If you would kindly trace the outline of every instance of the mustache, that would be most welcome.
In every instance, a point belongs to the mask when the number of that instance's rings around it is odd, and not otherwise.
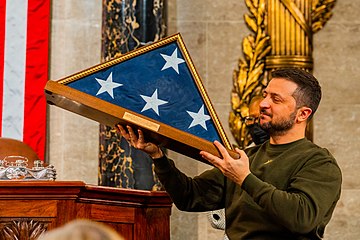
[[[268,117],[272,117],[272,114],[266,111],[266,109],[260,109],[260,114],[270,116]]]

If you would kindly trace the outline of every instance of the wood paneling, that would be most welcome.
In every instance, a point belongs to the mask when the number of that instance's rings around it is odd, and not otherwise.
[[[166,193],[157,191],[157,192],[128,189],[123,189],[90,185],[77,181],[0,181],[0,239],[13,239],[10,237],[16,237],[19,239],[35,239],[43,232],[57,227],[77,218],[85,218],[100,222],[106,223],[117,231],[126,239],[163,239],[165,240],[170,239],[170,218],[172,202]]]

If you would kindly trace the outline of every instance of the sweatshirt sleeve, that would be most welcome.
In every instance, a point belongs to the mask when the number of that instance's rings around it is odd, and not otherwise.
[[[305,166],[289,180],[289,187],[284,190],[279,190],[272,185],[261,180],[253,174],[248,175],[242,185],[242,189],[248,193],[256,203],[277,221],[291,231],[303,234],[310,232],[319,226],[325,226],[329,220],[336,203],[340,196],[341,178],[341,172],[334,159],[318,159],[309,163]]]
[[[224,207],[224,177],[218,169],[214,168],[205,172],[200,175],[193,178],[187,176],[174,166],[176,164],[165,156],[158,159],[154,159],[155,171],[160,181],[172,199],[172,200],[179,210],[188,211],[207,211],[219,209]]]

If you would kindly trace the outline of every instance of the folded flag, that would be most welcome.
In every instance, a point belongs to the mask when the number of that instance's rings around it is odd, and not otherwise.
[[[118,58],[93,67],[56,82],[76,91],[65,98],[73,100],[77,90],[83,97],[77,98],[75,106],[84,105],[89,106],[88,102],[84,97],[99,101],[114,110],[114,106],[119,110],[111,116],[116,118],[110,122],[112,128],[117,122],[131,123],[158,134],[166,138],[170,137],[174,142],[194,147],[194,141],[200,140],[198,150],[202,150],[201,142],[209,142],[211,146],[213,141],[218,140],[231,150],[231,147],[208,96],[187,51],[180,34],[177,34],[128,53]],[[60,104],[54,100],[54,92],[64,96],[64,92],[56,92],[50,85],[55,82],[49,82],[46,89],[49,96],[48,101],[103,123],[109,125],[109,121],[105,122],[91,114],[91,110],[86,114],[73,106],[69,108],[69,104]],[[186,147],[182,146],[180,150],[176,146],[174,151],[180,151],[185,154]],[[103,111],[106,106],[92,106],[98,111]],[[172,148],[170,141],[166,147]],[[74,105],[73,101],[69,103]]]

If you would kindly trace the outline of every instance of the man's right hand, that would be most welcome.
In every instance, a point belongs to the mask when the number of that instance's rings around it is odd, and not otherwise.
[[[139,128],[138,131],[138,137],[130,126],[126,126],[127,131],[124,129],[126,128],[119,124],[117,124],[116,127],[119,132],[120,132],[121,136],[125,138],[134,148],[141,150],[150,155],[150,157],[154,159],[158,158],[162,158],[163,154],[160,148],[160,147],[153,143],[149,142],[145,142],[143,133]]]

